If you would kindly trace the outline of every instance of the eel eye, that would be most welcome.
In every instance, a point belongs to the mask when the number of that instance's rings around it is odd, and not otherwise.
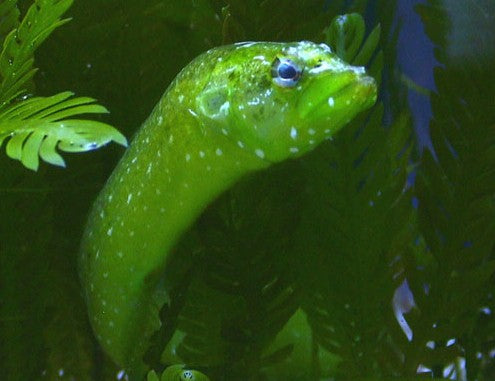
[[[289,59],[283,58],[282,59],[276,58],[272,65],[272,69],[271,73],[275,83],[280,86],[285,87],[292,87],[296,85],[299,80],[301,76],[302,72],[298,65]]]

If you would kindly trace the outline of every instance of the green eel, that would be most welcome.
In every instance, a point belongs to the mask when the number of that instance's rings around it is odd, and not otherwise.
[[[350,66],[338,58],[327,45],[305,41],[292,43],[248,42],[214,48],[199,56],[184,68],[168,88],[138,132],[94,204],[83,237],[80,259],[80,275],[91,323],[97,338],[104,349],[116,363],[128,369],[140,369],[139,374],[147,370],[141,359],[147,348],[150,336],[161,324],[158,314],[160,307],[169,300],[158,275],[166,269],[178,240],[209,204],[246,174],[265,169],[274,163],[300,157],[334,134],[358,114],[375,103],[377,91],[375,81],[365,74],[364,68]]]

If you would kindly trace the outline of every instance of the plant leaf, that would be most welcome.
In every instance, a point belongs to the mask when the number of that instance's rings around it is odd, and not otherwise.
[[[34,97],[9,106],[0,113],[0,143],[9,138],[6,148],[6,152],[9,157],[21,161],[28,169],[37,170],[39,163],[38,157],[51,164],[61,166],[65,166],[64,159],[56,152],[57,148],[66,152],[83,152],[96,149],[112,141],[125,146],[127,145],[126,138],[119,132],[111,126],[103,122],[77,119],[65,119],[84,114],[92,113],[99,114],[108,112],[103,106],[94,103],[94,99],[86,97],[70,98],[73,94],[69,92],[64,92],[50,97]]]
[[[4,107],[10,101],[21,92],[27,81],[30,80],[36,71],[33,67],[34,57],[33,59],[34,52],[38,47],[50,34],[53,30],[69,21],[69,19],[59,19],[71,5],[73,0],[36,0],[34,4],[28,10],[26,15],[19,26],[8,33],[3,44],[3,49],[0,55],[0,75],[1,79],[0,88],[0,108]],[[10,8],[10,14],[14,12],[14,16],[10,16],[11,19],[16,16],[14,11]],[[16,25],[11,20],[10,24],[11,26]]]
[[[3,0],[0,4],[0,41],[2,44],[6,36],[12,29],[16,28],[19,24],[19,17],[20,13],[17,7],[17,0]]]

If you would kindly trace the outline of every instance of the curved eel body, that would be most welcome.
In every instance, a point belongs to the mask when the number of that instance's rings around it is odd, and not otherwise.
[[[127,368],[139,368],[150,336],[161,324],[158,315],[159,308],[168,300],[155,275],[167,266],[174,246],[182,234],[197,218],[207,205],[247,173],[264,169],[277,162],[303,155],[331,136],[360,112],[372,106],[376,98],[376,83],[364,74],[364,69],[350,66],[338,59],[327,46],[304,41],[293,43],[243,43],[212,49],[192,61],[175,79],[138,132],[95,203],[84,234],[80,259],[80,272],[92,326],[99,341],[107,353],[120,365]]]

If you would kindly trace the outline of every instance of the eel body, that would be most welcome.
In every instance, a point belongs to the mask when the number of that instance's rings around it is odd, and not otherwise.
[[[304,41],[292,43],[249,42],[215,48],[201,55],[184,68],[172,83],[138,132],[94,204],[84,234],[80,257],[80,273],[92,327],[104,350],[120,365],[127,368],[139,367],[151,334],[162,324],[157,313],[168,298],[157,275],[167,268],[175,245],[183,232],[191,226],[208,204],[248,173],[265,169],[272,164],[303,155],[331,136],[359,113],[375,104],[376,86],[372,78],[366,76],[363,68],[350,66],[340,60],[326,45]]]

